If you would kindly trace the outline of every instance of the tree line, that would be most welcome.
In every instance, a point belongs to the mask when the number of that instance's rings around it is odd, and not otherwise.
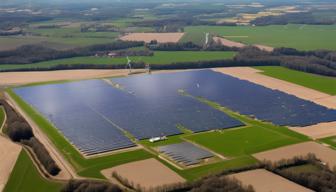
[[[213,192],[254,192],[253,186],[243,186],[242,183],[235,179],[226,177],[218,177],[215,175],[208,176],[194,182],[186,183],[188,182],[182,183],[178,183],[170,185],[165,185],[153,188],[148,189],[144,188],[138,184],[134,184],[131,180],[130,182],[127,178],[124,178],[114,171],[111,176],[128,188],[132,190],[141,192],[150,191],[174,192],[182,192],[186,191],[195,192],[202,192],[206,191]]]
[[[0,104],[4,107],[7,117],[6,125],[4,131],[9,137],[12,141],[21,143],[25,146],[29,147],[34,153],[37,158],[42,165],[49,174],[54,176],[58,174],[61,170],[56,163],[52,158],[49,153],[46,149],[44,145],[34,136],[32,129],[25,119],[14,110],[5,100],[1,99]]]
[[[257,18],[252,21],[251,20],[251,24],[259,26],[272,25],[278,25],[297,24],[320,25],[332,25],[336,23],[336,19],[331,17],[327,18],[328,17],[324,17],[321,19],[315,17],[312,12],[303,12],[299,13],[288,13],[283,15],[273,16],[266,16]]]
[[[62,192],[122,192],[122,190],[116,185],[106,182],[101,181],[83,180],[71,180],[67,182],[67,183],[63,188],[61,191]]]
[[[239,53],[232,59],[227,59],[211,61],[178,62],[169,64],[158,64],[152,63],[151,68],[155,70],[170,69],[188,69],[207,68],[222,67],[245,66],[282,66],[290,69],[327,76],[336,76],[336,51],[322,50],[306,51],[302,51],[291,48],[275,48],[273,52],[269,52],[263,51],[255,47],[235,48],[226,47],[215,42],[210,42],[209,46],[205,47],[201,47],[191,42],[179,43],[167,43],[159,44],[154,41],[147,44],[143,42],[127,42],[121,41],[110,44],[89,46],[90,47],[76,49],[69,51],[58,51],[38,46],[24,46],[14,51],[8,51],[0,52],[0,64],[7,60],[13,62],[18,60],[22,63],[26,62],[30,63],[33,61],[48,60],[58,58],[65,58],[78,56],[93,55],[99,53],[106,53],[111,50],[115,50],[122,55],[128,54],[135,55],[144,55],[149,56],[153,54],[151,51],[195,51],[207,50],[205,51],[236,51]],[[83,62],[82,64],[64,64],[53,66],[48,68],[44,67],[37,68],[23,67],[17,69],[3,70],[1,71],[35,71],[75,69],[124,69],[126,65],[122,63],[110,65],[106,65],[87,63]],[[139,51],[123,50],[132,47],[145,45],[150,51]],[[144,68],[146,64],[142,62],[132,62],[132,68]]]
[[[65,51],[61,50],[57,50],[49,48],[39,45],[25,45],[18,48],[14,50],[4,51],[0,51],[0,64],[27,64],[44,61],[51,60],[67,58],[82,56],[90,56],[94,55],[98,52],[105,51],[109,51],[125,49],[135,47],[143,46],[145,44],[142,42],[117,41],[108,44],[94,45],[82,48],[77,48]]]

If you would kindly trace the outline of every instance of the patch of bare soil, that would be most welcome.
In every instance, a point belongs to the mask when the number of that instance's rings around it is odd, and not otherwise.
[[[315,103],[332,109],[336,109],[336,102],[335,97],[312,89],[308,88],[292,83],[271,77],[264,75],[260,73],[262,71],[249,67],[229,67],[225,68],[217,68],[212,70],[223,73],[240,79],[249,81],[253,83],[261,85],[268,88],[278,90],[295,96],[302,99],[311,101]]]
[[[128,41],[143,41],[147,43],[152,42],[150,41],[155,40],[159,43],[170,43],[168,42],[176,43],[181,39],[184,34],[185,33],[130,33],[120,38],[121,40]]]
[[[215,42],[219,42],[223,45],[228,47],[232,47],[243,48],[247,45],[241,43],[229,40],[224,38],[218,37],[213,37],[213,39]]]
[[[246,45],[242,43],[226,39],[227,38],[219,37],[213,37],[213,40],[216,42],[218,42],[225,46],[230,47],[243,48],[247,46],[248,45]],[[256,45],[252,45],[260,49],[261,50],[269,52],[271,52],[275,49],[274,48],[269,46],[258,44],[254,44]],[[231,36],[234,37],[236,36]],[[239,37],[238,35],[237,37]],[[244,37],[243,35],[242,37]]]
[[[291,130],[295,131],[312,138],[313,139],[318,139],[327,137],[334,136],[336,135],[336,121],[334,122],[330,122],[322,123],[315,125],[303,127],[290,127]]]
[[[252,155],[256,158],[261,161],[266,160],[274,162],[276,162],[283,159],[291,159],[297,156],[305,156],[309,154],[310,153],[315,154],[315,156],[323,162],[327,164],[332,168],[336,166],[336,151],[316,142],[304,142],[306,143],[302,143],[283,147],[263,152]]]
[[[268,52],[272,52],[274,49],[274,48],[269,46],[257,44],[253,45],[261,50]]]
[[[76,80],[96,78],[100,78],[118,76],[124,76],[128,74],[128,70],[120,69],[122,70],[68,70],[52,71],[30,72],[6,72],[0,73],[0,86],[9,85],[16,85],[32,83],[43,82],[53,81],[70,80]]]
[[[250,185],[258,192],[283,192],[287,191],[298,192],[312,192],[312,190],[306,188],[293,182],[286,179],[273,173],[263,169],[256,169],[258,170],[253,170],[239,173],[231,175],[231,177],[233,177],[237,179],[242,182],[242,184],[246,185]]]
[[[143,160],[125,164],[115,167],[103,170],[102,169],[102,173],[105,177],[111,181],[113,180],[112,173],[115,172],[123,178],[125,178],[130,182],[134,183],[135,186],[139,185],[147,190],[165,185],[169,185],[179,183],[185,182],[185,180],[180,176],[155,159],[151,158],[152,159]]]
[[[8,139],[3,137],[4,136],[0,136],[0,191],[2,191],[6,184],[14,167],[21,150],[21,146],[17,144],[14,143]]]

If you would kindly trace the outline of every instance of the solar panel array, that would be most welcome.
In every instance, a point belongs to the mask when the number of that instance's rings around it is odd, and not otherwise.
[[[188,166],[198,164],[204,159],[213,157],[214,155],[210,152],[206,150],[200,148],[191,143],[187,142],[182,142],[182,143],[167,145],[158,147],[159,152],[163,153],[168,156],[176,162]]]
[[[193,96],[202,97],[220,104],[242,114],[252,116],[265,121],[271,122],[277,125],[298,126],[306,126],[324,122],[336,121],[336,110],[330,109],[316,104],[310,101],[304,100],[277,90],[273,90],[259,85],[211,70],[199,70],[197,71],[192,71],[152,75],[150,76],[137,76],[125,79],[117,79],[113,81],[123,84],[126,84],[130,91],[138,91],[137,85],[142,84],[145,90],[155,89],[166,92],[172,92],[173,90],[182,89]],[[142,94],[146,94],[146,92],[139,92]]]
[[[97,86],[99,87],[100,81],[88,81],[81,83],[73,83],[38,86],[15,89],[16,94],[17,94],[23,98],[36,109],[53,124],[54,124],[63,135],[84,154],[91,155],[134,146],[136,145],[124,135],[122,131],[112,124],[90,106],[90,105],[79,98],[78,91],[82,94],[90,95],[90,90],[83,90],[89,87],[84,85],[89,83],[92,87]]]
[[[209,106],[183,94],[182,89],[191,95],[209,99],[240,113],[245,115],[249,115],[278,125],[301,126],[316,124],[321,122],[336,121],[336,111],[276,90],[274,90],[210,70],[200,70],[174,73],[147,75],[140,75],[124,78],[111,79],[109,83],[99,80],[94,80],[20,88],[15,89],[15,92],[35,108],[52,123],[82,152],[86,154],[93,154],[133,146],[133,142],[123,134],[126,130],[138,139],[144,139],[154,137],[180,134],[181,130],[176,125],[181,125],[195,132],[205,131],[215,129],[236,127],[244,124]],[[119,88],[111,86],[115,83]]]
[[[222,112],[212,108],[192,98],[181,95],[176,89],[166,89],[165,87],[159,86],[154,89],[153,84],[148,86],[144,86],[133,81],[126,82],[121,85],[126,89],[118,89],[107,83],[102,80],[89,80],[78,82],[38,86],[15,89],[15,92],[35,108],[59,129],[68,139],[72,143],[81,151],[86,154],[93,154],[135,145],[124,135],[123,131],[127,131],[138,139],[144,139],[154,137],[180,134],[182,132],[176,125],[181,125],[195,132],[234,127],[244,125],[239,121],[234,119]],[[114,79],[117,81],[124,81],[129,78]]]

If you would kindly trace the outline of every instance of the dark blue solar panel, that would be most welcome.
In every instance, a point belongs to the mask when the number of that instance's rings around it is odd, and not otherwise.
[[[86,81],[82,83],[75,83],[51,85],[31,87],[15,89],[16,93],[23,98],[34,107],[53,124],[57,127],[59,131],[63,133],[67,139],[83,153],[89,155],[130,147],[135,145],[123,134],[124,133],[108,121],[91,107],[89,103],[85,103],[75,94],[87,92],[85,93],[90,96],[89,86],[98,87],[102,83],[99,81]],[[83,84],[87,84],[87,86],[83,86]]]
[[[137,76],[128,78],[112,80],[122,84],[127,84],[126,88],[137,93],[137,90],[141,95],[146,95],[149,90],[156,89],[156,87],[165,87],[161,89],[166,95],[178,89],[183,89],[190,94],[195,96],[207,98],[242,114],[253,116],[261,120],[268,121],[278,125],[299,126],[305,126],[315,124],[322,122],[336,121],[336,111],[296,97],[277,90],[269,89],[259,85],[210,70],[200,70],[198,71],[193,71],[163,74],[159,74],[147,76]],[[147,92],[141,92],[136,85],[142,84],[143,88]],[[154,94],[152,97],[160,96],[160,94]]]

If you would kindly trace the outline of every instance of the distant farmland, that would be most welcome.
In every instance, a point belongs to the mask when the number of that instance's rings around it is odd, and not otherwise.
[[[143,62],[151,64],[169,64],[179,62],[204,61],[215,60],[231,59],[235,56],[236,52],[199,52],[187,51],[165,52],[161,52],[159,51],[154,53],[154,56],[135,56],[129,58],[134,62]],[[127,60],[125,57],[114,58],[106,57],[76,57],[74,58],[55,60],[45,62],[41,62],[32,64],[22,64],[14,65],[16,64],[4,65],[0,65],[0,70],[20,69],[25,68],[25,69],[29,68],[33,69],[34,68],[38,68],[45,69],[50,67],[54,67],[60,65],[70,65],[87,64],[108,65],[125,64],[126,66]]]
[[[12,50],[24,45],[28,45],[35,44],[47,46],[47,47],[59,50],[72,49],[70,48],[80,47],[98,44],[110,43],[116,40],[112,39],[114,38],[105,37],[101,37],[87,34],[87,36],[71,37],[48,37],[44,36],[20,37],[16,36],[10,37],[0,37],[0,51]]]
[[[269,26],[260,26],[256,27],[248,26],[196,26],[186,27],[185,30],[186,33],[182,40],[191,40],[196,43],[202,42],[204,38],[204,33],[209,32],[216,35],[223,36],[228,39],[235,41],[241,42],[247,44],[261,44],[273,47],[289,47],[304,50],[325,49],[336,50],[336,25],[290,25],[280,26],[273,25]]]

